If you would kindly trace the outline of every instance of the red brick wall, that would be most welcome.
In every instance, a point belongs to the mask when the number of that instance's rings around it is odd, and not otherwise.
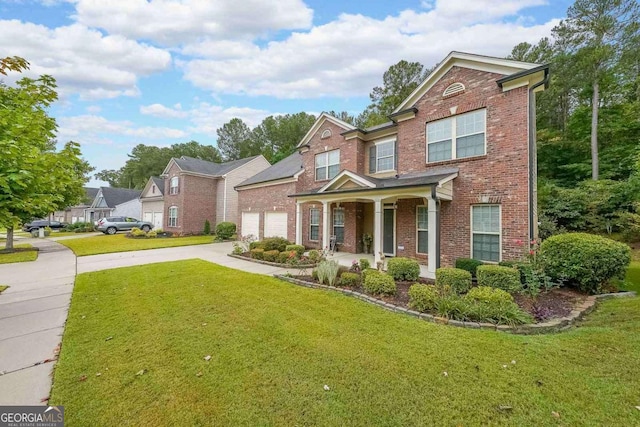
[[[287,212],[288,230],[287,240],[295,243],[295,224],[296,204],[294,199],[286,196],[296,193],[296,182],[278,184],[259,188],[240,190],[239,195],[238,230],[238,234],[242,236],[242,212],[260,212],[260,239],[264,238],[265,211]]]

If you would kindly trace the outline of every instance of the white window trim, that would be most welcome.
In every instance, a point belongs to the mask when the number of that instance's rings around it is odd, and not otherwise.
[[[340,207],[337,207],[333,209],[332,222],[332,231],[334,236],[335,234],[336,238],[336,243],[344,244],[345,227],[344,223],[341,225],[336,226],[335,221],[335,212],[339,210],[343,212],[343,219],[346,220],[346,214],[344,208]],[[343,241],[338,243],[337,239],[337,235],[335,231],[335,227],[342,228]]]
[[[178,221],[178,207],[176,206],[170,206],[168,210],[168,219],[167,226],[170,227],[177,227]],[[175,211],[175,217],[172,217],[172,211]],[[175,224],[172,224],[172,220],[175,220]]]
[[[482,108],[470,111],[464,113],[455,115],[445,118],[428,122],[425,126],[426,151],[425,154],[427,163],[434,163],[481,157],[487,154],[487,108]],[[462,135],[457,135],[457,118],[464,115],[475,113],[484,109],[484,153],[479,155],[457,158],[457,139],[463,137],[477,134],[479,133],[474,133]],[[429,124],[436,123],[445,120],[451,120],[451,159],[441,160],[429,161],[429,144],[444,141],[444,139],[438,140],[431,142],[428,139],[428,128]]]
[[[478,233],[476,234],[499,235],[499,257],[498,261],[479,260],[488,264],[497,264],[502,261],[502,204],[474,204],[470,206],[470,258],[474,259],[473,256],[473,237],[474,233],[473,226],[473,208],[479,206],[498,206],[499,214],[499,229],[498,233],[492,232],[486,232]]]
[[[315,242],[319,241],[320,235],[320,209],[316,208],[310,208],[309,211],[309,241],[314,242]],[[316,224],[312,223],[312,215],[311,213],[313,210],[318,211],[318,223]],[[318,237],[315,239],[312,238],[312,227],[317,225],[318,229]]]
[[[420,229],[418,226],[419,221],[418,220],[418,214],[419,208],[428,208],[428,206],[426,205],[417,205],[416,208],[416,246],[415,251],[416,249],[416,254],[427,255],[428,255],[428,252],[419,252],[419,231],[424,231],[429,232],[429,228],[425,229]]]
[[[169,194],[171,195],[175,195],[179,193],[180,178],[176,176],[177,177],[172,177],[170,180],[170,185]],[[174,178],[176,180],[176,184],[174,187],[173,184]]]
[[[391,139],[387,139],[375,142],[373,146],[376,146],[376,154],[375,169],[376,169],[375,173],[381,173],[395,171],[396,160],[395,158],[397,154],[396,151],[396,137]],[[393,155],[381,157],[377,154],[379,153],[378,146],[384,144],[388,143],[392,143],[393,149]],[[382,170],[378,169],[378,163],[381,158],[388,158],[393,157],[392,168],[390,169],[386,169]]]
[[[333,149],[335,150],[324,151],[326,152],[316,154],[314,157],[314,181],[325,181],[333,179],[335,177],[329,177],[329,166],[340,165],[340,149]],[[333,164],[329,164],[329,153],[338,151],[338,162]],[[326,156],[326,165],[318,167],[316,160],[320,156]],[[317,179],[317,169],[326,169],[325,179]],[[339,174],[339,169],[338,172]]]

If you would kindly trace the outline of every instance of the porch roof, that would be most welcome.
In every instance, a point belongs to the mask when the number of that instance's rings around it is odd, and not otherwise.
[[[457,177],[459,169],[455,167],[450,168],[442,168],[424,172],[399,175],[391,178],[376,178],[357,174],[351,171],[343,170],[327,184],[307,192],[298,193],[289,195],[289,197],[319,196],[384,190],[387,189],[397,189],[413,187],[420,187],[438,185],[448,182]],[[350,176],[354,176],[365,182],[372,184],[372,185],[344,188],[332,188],[332,184]]]

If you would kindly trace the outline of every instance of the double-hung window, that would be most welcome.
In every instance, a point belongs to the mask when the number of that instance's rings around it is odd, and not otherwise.
[[[178,194],[179,190],[179,177],[172,177],[170,180],[170,189],[169,194],[174,195],[174,194]]]
[[[340,149],[322,153],[315,155],[315,180],[318,181],[332,179],[338,174],[340,161]]]
[[[175,206],[170,206],[168,210],[169,215],[168,216],[168,226],[171,227],[177,227],[178,219],[178,208]]]
[[[500,240],[501,230],[500,205],[477,205],[472,207],[472,219],[471,223],[472,241],[472,258],[483,261],[500,262]]]
[[[396,140],[390,140],[392,141],[381,142],[370,147],[369,156],[369,173],[392,171],[396,169]]]
[[[344,225],[345,221],[344,210],[343,208],[335,208],[333,214],[333,233],[336,237],[336,243],[344,243]]]
[[[486,151],[485,147],[486,123],[486,109],[480,109],[454,117],[427,123],[427,162],[435,162],[484,155]]]
[[[428,208],[425,206],[418,206],[416,216],[417,240],[417,253],[424,254],[428,254]]]
[[[309,240],[314,241],[320,240],[319,239],[320,215],[320,210],[315,208],[310,208],[310,223]]]

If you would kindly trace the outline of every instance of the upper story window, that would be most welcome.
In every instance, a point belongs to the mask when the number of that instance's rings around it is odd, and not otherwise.
[[[169,194],[178,194],[179,190],[179,177],[172,177],[170,181],[170,189]]]
[[[318,181],[330,179],[334,178],[339,173],[340,153],[340,149],[322,153],[315,155],[315,180]]]
[[[484,155],[486,152],[486,109],[481,109],[476,111],[433,122],[427,124],[427,162],[435,162]]]
[[[370,147],[369,156],[369,173],[392,171],[396,169],[396,162],[397,158],[396,153],[396,141],[394,140],[379,143]]]

